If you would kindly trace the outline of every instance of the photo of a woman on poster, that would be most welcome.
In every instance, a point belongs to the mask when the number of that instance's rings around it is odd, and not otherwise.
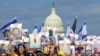
[[[13,28],[11,32],[14,36],[18,37],[20,34],[20,29],[18,28]]]

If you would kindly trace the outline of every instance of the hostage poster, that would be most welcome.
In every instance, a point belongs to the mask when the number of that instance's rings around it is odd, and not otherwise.
[[[41,46],[41,41],[40,37],[36,34],[29,34],[30,40],[30,48],[40,48]]]
[[[17,24],[12,24],[10,25],[11,31],[11,39],[16,39],[21,40],[21,36],[22,24],[20,23],[15,23]]]

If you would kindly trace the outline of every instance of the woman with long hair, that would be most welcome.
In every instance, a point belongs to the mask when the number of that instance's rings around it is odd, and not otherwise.
[[[14,48],[10,42],[9,47],[11,54],[10,52],[11,56],[26,56],[25,53],[26,55],[25,46],[23,44],[19,44],[18,47],[17,51],[14,50]]]
[[[26,49],[24,44],[19,44],[18,47],[18,54],[17,52],[18,56],[26,56],[27,54],[25,49]]]
[[[18,47],[17,51],[14,51],[14,47],[13,49],[12,45],[10,41],[9,47],[11,54],[11,56],[29,56],[31,54],[31,56],[34,56],[33,53],[27,53],[26,50],[26,49],[24,44],[19,44]]]

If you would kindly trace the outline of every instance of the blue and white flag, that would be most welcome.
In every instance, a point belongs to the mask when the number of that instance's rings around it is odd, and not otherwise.
[[[69,24],[68,23],[66,34],[67,39],[68,38],[73,36],[70,35],[74,34],[74,33]]]
[[[40,27],[39,29],[39,33],[43,32],[44,22],[43,22]]]
[[[79,39],[82,40],[86,39],[87,37],[87,32],[86,21],[84,21],[84,23],[82,27],[80,29],[78,33],[79,35]]]
[[[14,19],[7,23],[2,27],[1,26],[0,30],[2,30],[8,27],[12,24],[17,23],[17,17],[14,18]]]
[[[77,15],[76,17],[71,28],[75,34],[77,23]]]
[[[1,40],[4,39],[6,38],[3,38],[8,36],[6,35],[10,33],[10,25],[13,24],[17,23],[17,17],[16,17],[10,21],[4,25],[4,26],[0,28],[0,38]]]
[[[38,24],[36,24],[33,29],[32,35],[33,34],[38,34]]]
[[[66,37],[68,38],[69,37],[70,29],[71,29],[69,23],[67,26]]]

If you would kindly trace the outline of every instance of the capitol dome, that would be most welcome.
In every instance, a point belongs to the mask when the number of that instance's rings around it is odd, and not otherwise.
[[[64,33],[64,29],[62,21],[60,17],[56,14],[56,9],[55,11],[54,3],[53,6],[51,10],[51,14],[46,18],[44,25],[44,31],[47,31],[47,26],[55,27],[56,29],[56,33]]]

